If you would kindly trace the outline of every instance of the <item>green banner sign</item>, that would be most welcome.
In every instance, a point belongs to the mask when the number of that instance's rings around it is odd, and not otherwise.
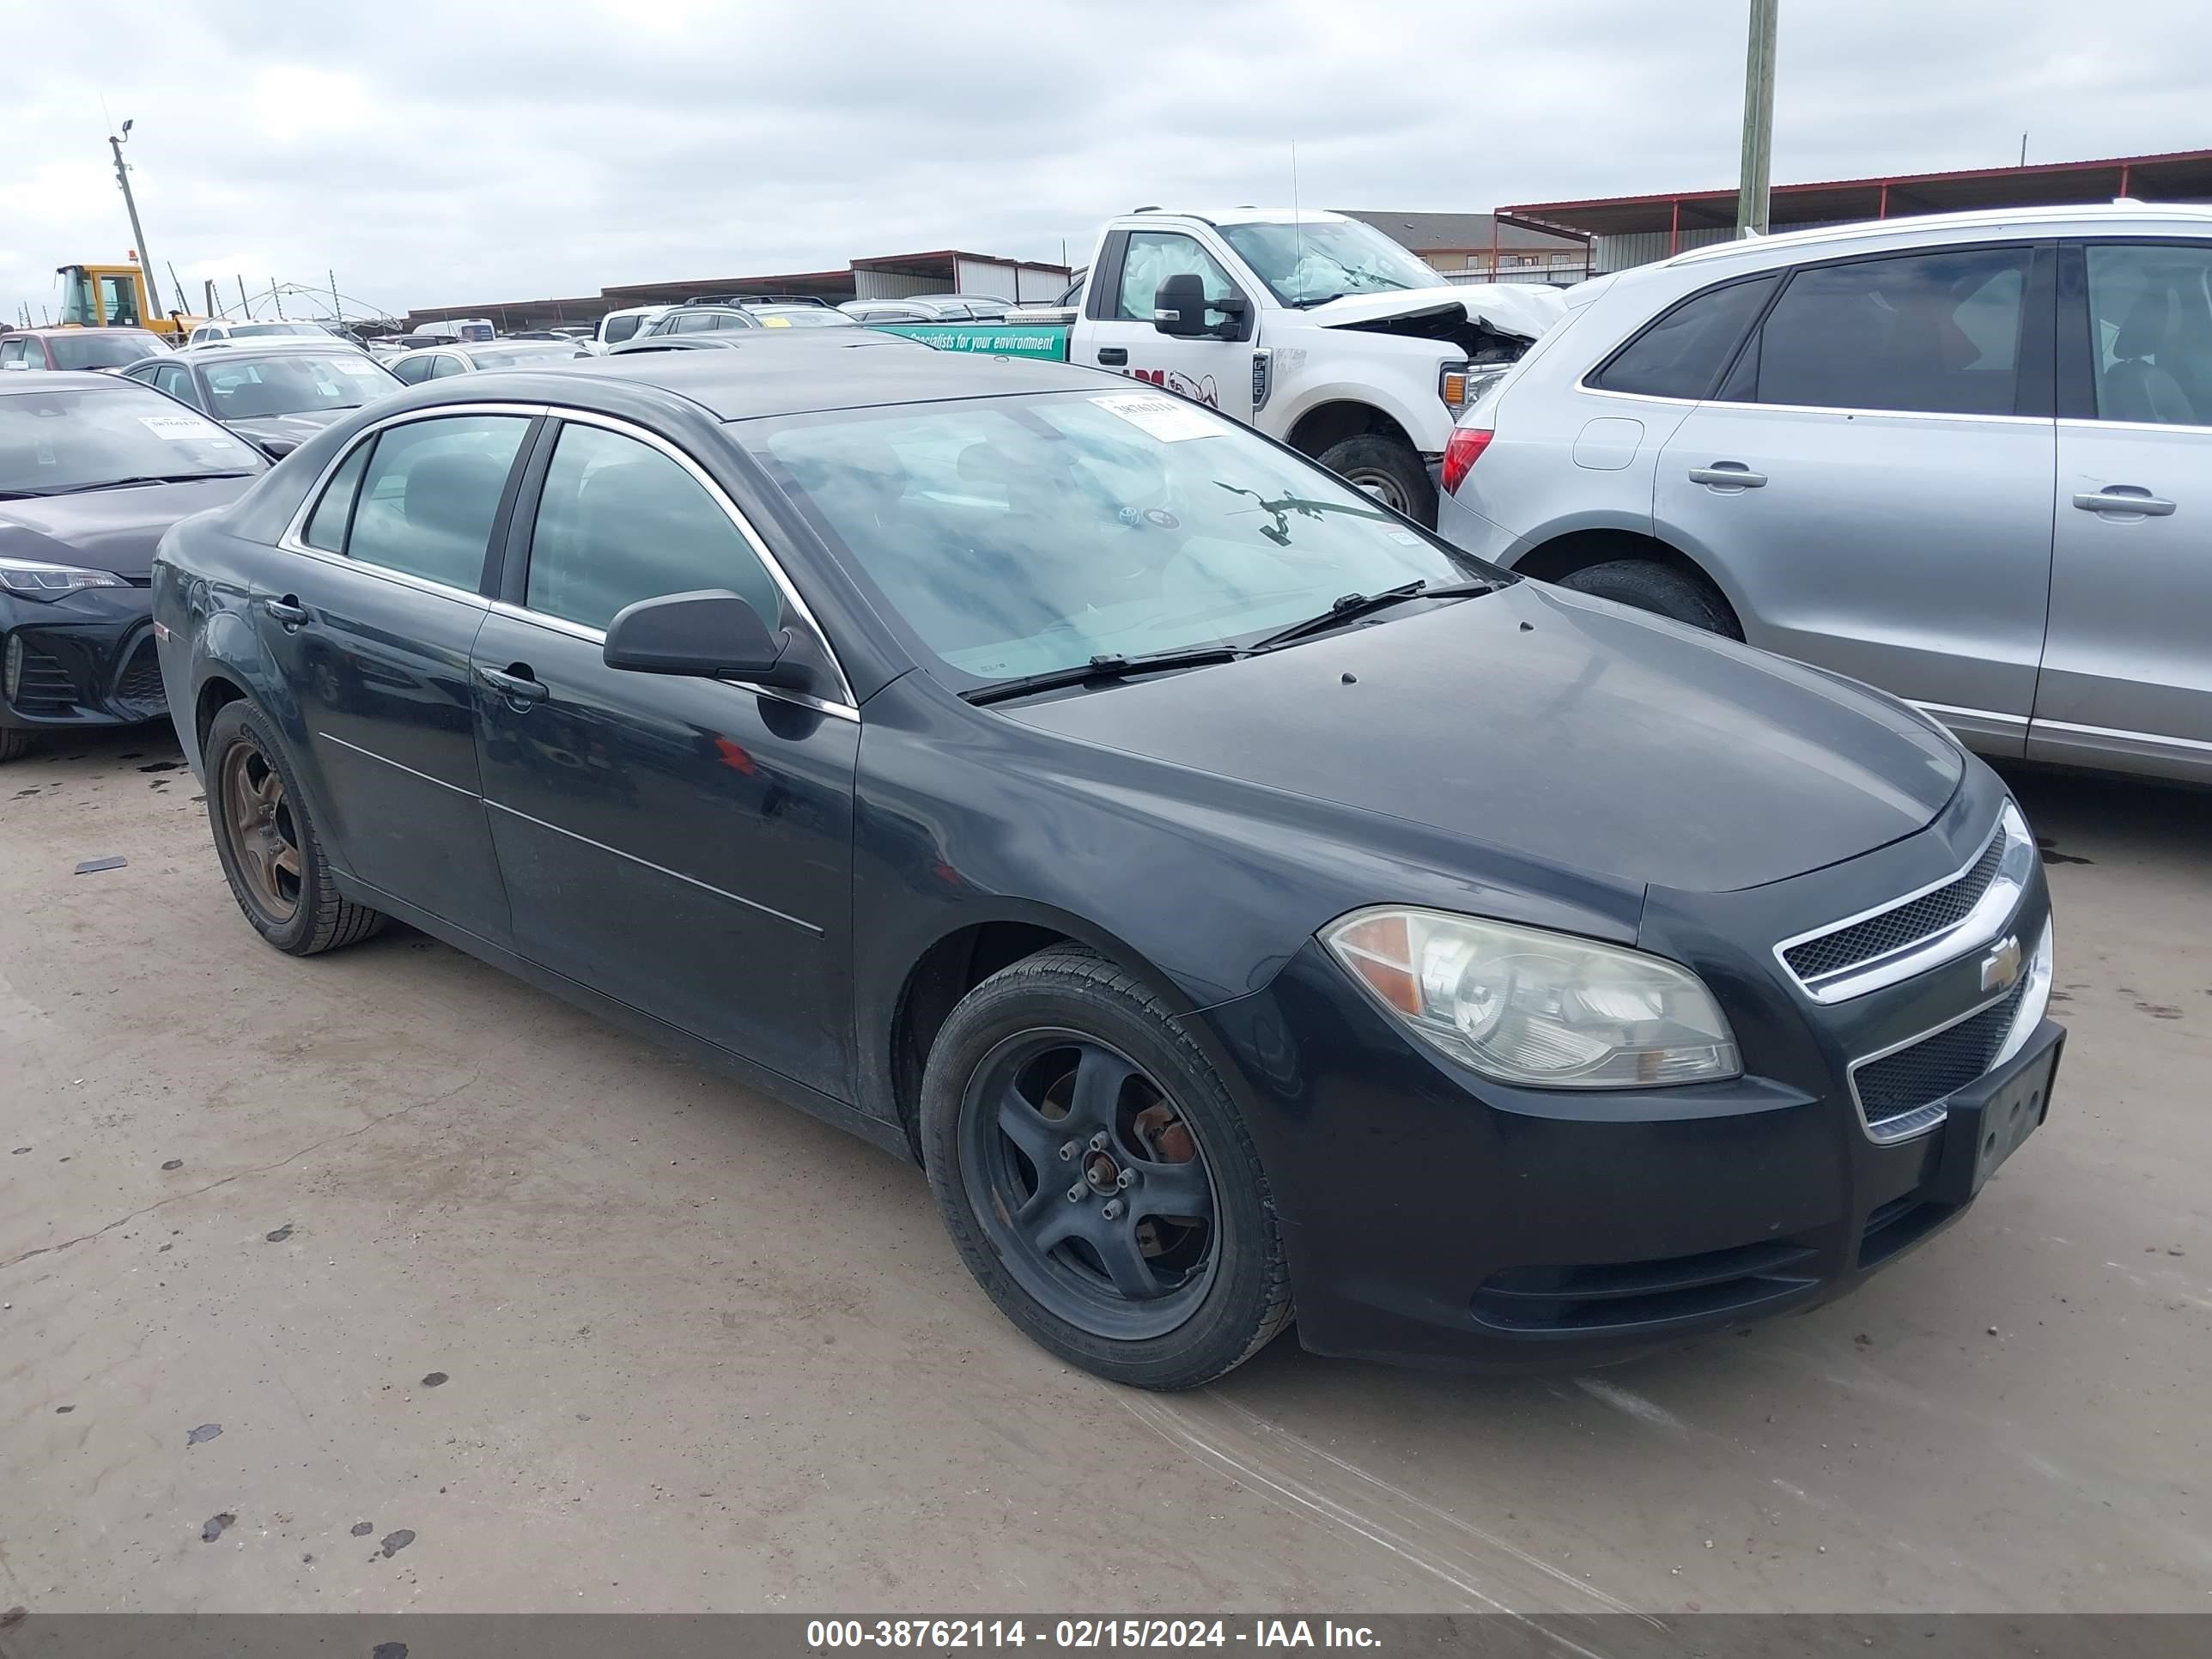
[[[969,322],[877,324],[881,330],[918,340],[942,350],[1066,362],[1068,358],[1071,328],[1064,325],[1024,325],[1003,322]]]

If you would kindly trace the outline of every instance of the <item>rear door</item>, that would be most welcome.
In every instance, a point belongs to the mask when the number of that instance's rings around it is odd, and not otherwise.
[[[2212,240],[2094,243],[2066,249],[2062,268],[2057,528],[2048,638],[2028,744],[2032,756],[2096,762],[2178,775],[2212,775]]]
[[[503,523],[532,411],[478,408],[462,413],[401,418],[356,444],[284,540],[291,552],[254,599],[255,626],[284,684],[294,692],[318,785],[313,793],[340,866],[380,892],[495,944],[507,939],[507,913],[479,785],[470,652],[489,608],[481,591],[494,527]]]
[[[697,678],[616,671],[603,661],[604,628],[625,604],[674,592],[722,587],[744,594],[775,628],[811,626],[764,560],[736,505],[681,451],[640,427],[574,416],[550,434],[509,546],[499,604],[475,642],[477,732],[484,790],[520,953],[577,981],[842,1100],[850,1100],[850,846],[860,716],[853,708]]]
[[[1253,419],[1253,348],[1248,341],[1258,313],[1255,303],[1197,238],[1185,231],[1164,228],[1117,231],[1108,237],[1087,292],[1084,319],[1073,333],[1073,360],[1125,373],[1208,405],[1248,424]],[[1235,294],[1247,302],[1242,331],[1246,339],[1177,337],[1161,332],[1154,325],[1157,290],[1169,276],[1186,273],[1198,274],[1209,304]],[[1209,321],[1225,324],[1226,318],[1210,312]]]
[[[2051,554],[2053,247],[2013,242],[1831,262],[1793,270],[1711,398],[1676,428],[1659,458],[1653,494],[1655,533],[1697,558],[1726,588],[1752,643],[1847,673],[1921,704],[1992,752],[2021,751],[2043,646]]]

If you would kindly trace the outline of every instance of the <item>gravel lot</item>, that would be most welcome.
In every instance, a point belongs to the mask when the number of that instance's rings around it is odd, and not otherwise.
[[[2212,1603],[2212,1479],[2203,1380],[2211,1374],[2212,794],[2021,772],[2015,781],[2052,860],[2069,1054],[2052,1119],[1960,1224],[1853,1297],[1808,1316],[1595,1375],[1496,1382],[1318,1360],[1284,1341],[1214,1389],[1179,1398],[1133,1395],[1060,1367],[1012,1332],[959,1268],[918,1174],[837,1132],[679,1062],[452,951],[404,931],[307,964],[261,945],[223,888],[193,782],[163,732],[133,732],[38,754],[0,771],[0,1608],[164,1610],[853,1609],[995,1611],[1914,1609],[2205,1611]],[[112,854],[127,866],[76,877],[76,864]]]

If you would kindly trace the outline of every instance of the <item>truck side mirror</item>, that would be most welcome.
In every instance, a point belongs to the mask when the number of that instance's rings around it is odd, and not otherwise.
[[[1153,321],[1157,331],[1175,337],[1199,337],[1212,332],[1206,322],[1207,309],[1201,278],[1195,273],[1185,272],[1168,276],[1156,290]]]

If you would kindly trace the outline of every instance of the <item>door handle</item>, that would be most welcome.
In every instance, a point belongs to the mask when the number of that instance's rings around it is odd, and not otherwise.
[[[479,665],[476,671],[479,679],[512,702],[525,703],[544,702],[550,695],[549,687],[533,678],[527,665],[514,664],[506,671],[499,671]]]
[[[2100,513],[2121,513],[2143,516],[2167,516],[2175,511],[2174,502],[2151,495],[2148,490],[2137,486],[2116,484],[2094,492],[2076,493],[2072,499],[2075,508]]]
[[[1103,347],[1098,350],[1098,362],[1103,366],[1125,366],[1128,360],[1127,349],[1117,347]]]
[[[280,599],[264,599],[262,602],[264,612],[289,630],[306,624],[310,619],[309,612],[298,603],[295,596],[288,594]]]
[[[1741,489],[1763,487],[1767,482],[1766,475],[1751,471],[1741,462],[1717,462],[1708,467],[1692,467],[1687,476],[1694,483],[1709,486]]]

